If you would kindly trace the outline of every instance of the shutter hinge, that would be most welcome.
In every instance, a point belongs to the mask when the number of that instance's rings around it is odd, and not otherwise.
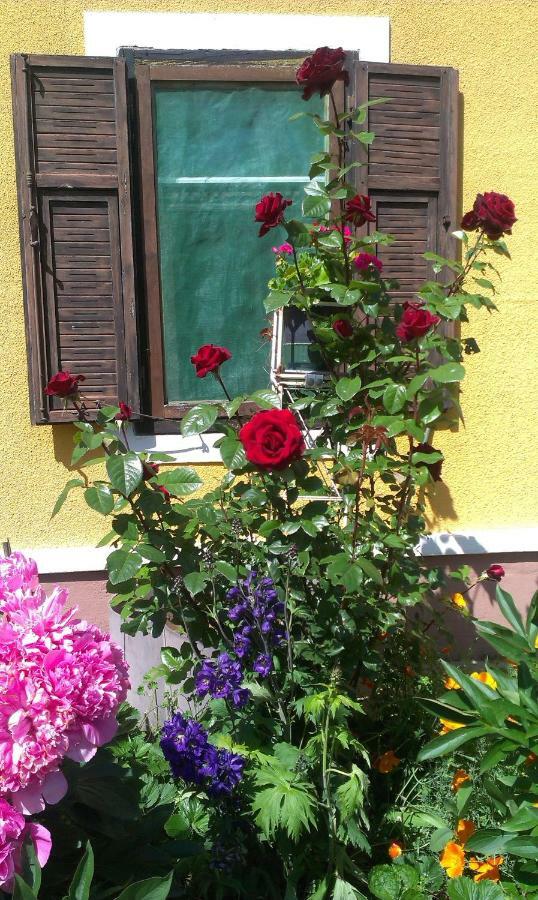
[[[449,216],[445,215],[442,220],[443,227],[447,230],[449,229],[451,224],[451,220]]]

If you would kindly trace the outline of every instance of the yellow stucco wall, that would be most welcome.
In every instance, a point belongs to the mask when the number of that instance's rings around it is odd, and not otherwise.
[[[505,528],[538,524],[538,256],[536,249],[538,230],[538,0],[326,0],[299,0],[291,11],[296,14],[371,15],[391,16],[391,60],[404,63],[443,65],[458,67],[464,102],[463,208],[468,208],[478,190],[498,190],[513,197],[519,220],[510,243],[514,263],[502,266],[503,282],[498,315],[476,315],[465,333],[474,335],[484,352],[469,359],[462,400],[467,426],[437,439],[447,457],[443,483],[433,498],[431,520],[435,529]],[[84,10],[290,13],[289,0],[86,0],[0,0],[0,219],[1,225],[0,284],[2,335],[0,358],[0,541],[8,534],[16,547],[93,545],[103,533],[103,519],[91,515],[84,504],[71,500],[55,520],[48,521],[53,503],[66,478],[71,439],[69,427],[32,427],[29,422],[8,58],[11,52],[83,54],[83,14]],[[213,480],[219,472],[206,465],[202,473]]]

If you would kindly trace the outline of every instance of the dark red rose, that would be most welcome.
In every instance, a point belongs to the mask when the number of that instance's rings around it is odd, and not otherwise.
[[[74,375],[66,371],[60,371],[52,376],[43,392],[50,396],[56,396],[62,398],[68,398],[78,396],[79,383],[85,380],[85,375]]]
[[[496,581],[500,582],[505,575],[505,571],[502,565],[498,564],[492,564],[487,568],[486,573],[488,577]]]
[[[351,323],[346,319],[339,319],[332,322],[332,327],[335,332],[340,338],[345,339],[351,337],[353,333],[353,328]]]
[[[404,311],[403,316],[396,329],[396,333],[400,340],[406,342],[423,336],[440,322],[440,318],[434,315],[424,308],[418,303],[411,303],[407,302],[403,305]]]
[[[357,227],[361,227],[366,221],[374,222],[376,217],[371,208],[371,201],[369,196],[357,194],[347,202],[345,216],[346,220],[351,222]]]
[[[170,501],[171,495],[167,488],[162,485],[154,485],[154,490],[161,493],[166,501]]]
[[[191,361],[194,365],[196,370],[196,376],[203,379],[208,373],[217,372],[221,364],[230,359],[232,355],[228,349],[211,344],[207,344],[200,347],[195,355],[191,356]]]
[[[442,471],[443,459],[431,463],[425,462],[418,463],[418,465],[424,465],[428,470],[432,478],[435,482],[442,481],[441,472]],[[414,448],[414,452],[427,455],[428,454],[438,453],[438,450],[428,443],[425,442],[418,445]]]
[[[367,272],[372,268],[376,269],[380,274],[383,268],[383,263],[377,256],[364,252],[360,252],[353,260],[354,265],[359,272]]]
[[[474,211],[475,210],[469,210],[463,217],[461,221],[461,228],[466,231],[474,231],[478,229],[479,225],[479,221]]]
[[[148,480],[154,477],[159,473],[160,467],[158,464],[147,461],[142,463],[143,475],[143,480]]]
[[[349,81],[349,74],[343,70],[346,55],[342,48],[332,49],[326,46],[319,48],[310,56],[305,59],[296,73],[296,80],[298,85],[303,88],[303,100],[309,100],[313,94],[318,93],[321,98],[330,92],[336,81],[341,80],[347,85]]]
[[[283,198],[280,192],[270,193],[261,198],[255,207],[255,221],[262,223],[259,232],[259,237],[264,236],[270,229],[279,225],[283,220],[285,209],[292,204],[292,200]]]
[[[473,211],[478,221],[479,225],[490,239],[498,239],[504,234],[511,234],[512,225],[516,222],[514,202],[505,195],[494,192],[488,192],[477,195],[473,207]]]
[[[117,421],[129,421],[131,418],[133,410],[130,406],[122,401],[120,401],[119,404],[120,411],[115,417]]]
[[[247,458],[251,463],[259,468],[271,471],[282,469],[289,465],[292,461],[300,458],[305,450],[305,445],[302,433],[295,417],[291,411],[279,409],[262,410],[255,414],[251,420],[242,427],[239,433],[239,438],[243,445]]]

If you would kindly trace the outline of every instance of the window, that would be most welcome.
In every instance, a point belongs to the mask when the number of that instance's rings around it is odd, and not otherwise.
[[[306,119],[284,126],[293,111],[307,109],[293,83],[296,64],[282,55],[219,53],[217,65],[195,53],[142,60],[138,62],[129,80],[125,58],[15,56],[12,61],[15,129],[32,421],[38,423],[69,421],[73,414],[42,394],[50,374],[61,366],[86,375],[85,392],[100,403],[122,399],[163,421],[180,416],[190,402],[218,397],[211,379],[195,379],[188,359],[200,343],[211,341],[230,346],[237,364],[228,368],[231,391],[245,393],[268,384],[271,370],[276,381],[291,386],[316,377],[320,366],[309,344],[308,323],[291,312],[275,317],[273,347],[264,344],[258,332],[267,324],[262,312],[265,280],[271,275],[273,234],[260,241],[253,219],[253,205],[264,192],[280,189],[294,199],[296,216],[309,156],[316,150],[317,132]],[[458,108],[457,73],[451,69],[362,62],[351,53],[348,105],[388,96],[389,102],[371,107],[365,127],[377,135],[373,146],[356,148],[361,167],[353,170],[357,191],[371,195],[378,216],[374,227],[395,234],[394,244],[378,249],[388,275],[401,281],[396,300],[410,299],[425,277],[435,277],[422,255],[427,250],[454,256],[451,232],[458,220]],[[137,114],[129,114],[128,97]]]

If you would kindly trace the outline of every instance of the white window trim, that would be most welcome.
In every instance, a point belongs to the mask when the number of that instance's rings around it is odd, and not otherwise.
[[[521,528],[488,530],[478,530],[470,532],[458,533],[438,532],[423,538],[417,548],[417,554],[427,557],[443,557],[473,555],[503,556],[508,553],[534,553],[538,551],[538,527],[529,526]],[[110,551],[109,547],[98,548],[82,547],[33,548],[21,551],[36,560],[41,575],[104,572],[106,559]]]

